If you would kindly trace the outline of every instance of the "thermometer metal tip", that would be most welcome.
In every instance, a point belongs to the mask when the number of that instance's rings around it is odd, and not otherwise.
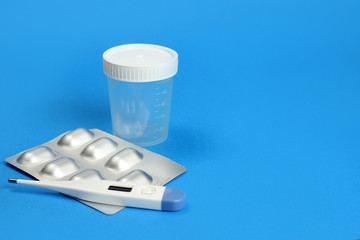
[[[17,183],[17,179],[8,179],[8,183],[9,182]]]

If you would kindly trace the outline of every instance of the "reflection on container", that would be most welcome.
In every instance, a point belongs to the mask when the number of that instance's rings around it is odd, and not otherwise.
[[[171,103],[171,98],[173,82],[172,78],[154,82],[140,83],[124,82],[108,78],[110,101],[113,129],[115,135],[126,140],[138,145],[145,146],[153,145],[162,142],[167,138]]]

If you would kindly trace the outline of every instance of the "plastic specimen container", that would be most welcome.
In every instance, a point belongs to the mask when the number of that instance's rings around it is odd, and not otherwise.
[[[157,144],[165,140],[168,136],[168,132],[173,82],[173,77],[177,73],[178,65],[178,54],[173,50],[162,46],[147,44],[127,44],[114,47],[106,51],[103,55],[103,62],[104,72],[108,78],[108,82],[113,133],[117,136],[140,146],[149,146]]]

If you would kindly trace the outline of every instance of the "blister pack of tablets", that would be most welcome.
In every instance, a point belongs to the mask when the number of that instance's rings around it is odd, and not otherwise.
[[[165,184],[186,171],[185,167],[169,159],[97,129],[89,129],[80,128],[75,130],[65,133],[46,143],[15,155],[6,159],[6,162],[27,173],[39,180],[113,180],[121,182],[129,182],[138,184],[161,185]],[[78,199],[80,201],[106,214],[114,214],[124,208],[123,207],[101,204]]]

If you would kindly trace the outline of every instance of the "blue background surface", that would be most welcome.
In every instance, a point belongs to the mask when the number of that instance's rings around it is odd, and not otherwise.
[[[40,237],[59,239],[208,239],[360,239],[360,47],[360,1],[316,1],[312,0],[266,1],[260,0],[224,1],[63,1],[0,1],[0,49],[1,159],[46,142],[66,131],[82,127],[112,132],[106,78],[102,71],[102,53],[110,47],[127,43],[152,43],[170,47],[179,53],[179,72],[175,77],[169,138],[162,144],[147,148],[187,166],[188,172],[167,185],[186,190],[188,203],[183,211],[172,213],[134,209],[127,209],[113,216],[107,216],[74,200],[55,193],[42,192],[7,184],[7,178],[29,178],[1,161],[0,167],[0,221],[2,239],[36,239]]]

